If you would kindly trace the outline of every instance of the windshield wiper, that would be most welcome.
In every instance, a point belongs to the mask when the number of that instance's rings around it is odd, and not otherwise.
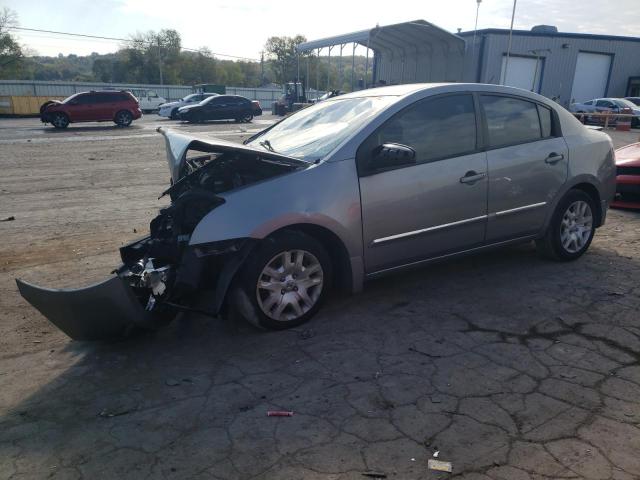
[[[259,141],[259,145],[268,150],[274,153],[275,153],[275,149],[272,146],[269,140],[265,140],[260,142]]]

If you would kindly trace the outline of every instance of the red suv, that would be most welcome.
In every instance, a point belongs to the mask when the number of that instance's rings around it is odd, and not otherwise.
[[[138,100],[128,91],[91,91],[72,95],[61,102],[57,101],[49,101],[44,103],[40,109],[41,122],[46,123],[51,123],[54,127],[62,129],[67,127],[69,123],[81,122],[112,121],[122,127],[129,126],[133,120],[142,116]]]

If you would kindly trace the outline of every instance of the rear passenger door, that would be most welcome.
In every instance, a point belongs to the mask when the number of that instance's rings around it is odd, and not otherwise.
[[[536,233],[542,229],[549,208],[568,176],[568,150],[560,131],[559,122],[555,113],[548,107],[522,98],[502,95],[484,95],[479,96],[484,120],[489,175],[487,241],[491,243]]]

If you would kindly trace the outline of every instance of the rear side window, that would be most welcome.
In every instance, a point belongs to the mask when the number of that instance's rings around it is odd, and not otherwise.
[[[489,146],[493,148],[538,140],[542,138],[541,126],[536,103],[510,97],[481,95],[481,101],[487,124]]]
[[[409,146],[415,150],[417,163],[425,163],[469,153],[476,149],[476,121],[474,104],[472,95],[466,94],[457,94],[431,99],[427,99],[419,101],[398,113],[388,121],[366,141],[364,148],[372,150],[376,147],[385,143],[396,143]]]

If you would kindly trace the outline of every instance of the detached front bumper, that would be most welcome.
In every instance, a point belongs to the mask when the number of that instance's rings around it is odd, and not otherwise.
[[[40,287],[15,279],[22,296],[56,326],[74,340],[100,340],[118,337],[136,328],[152,328],[153,324],[150,313],[145,310],[126,281],[116,275],[104,281],[86,288],[74,289],[49,289]]]

